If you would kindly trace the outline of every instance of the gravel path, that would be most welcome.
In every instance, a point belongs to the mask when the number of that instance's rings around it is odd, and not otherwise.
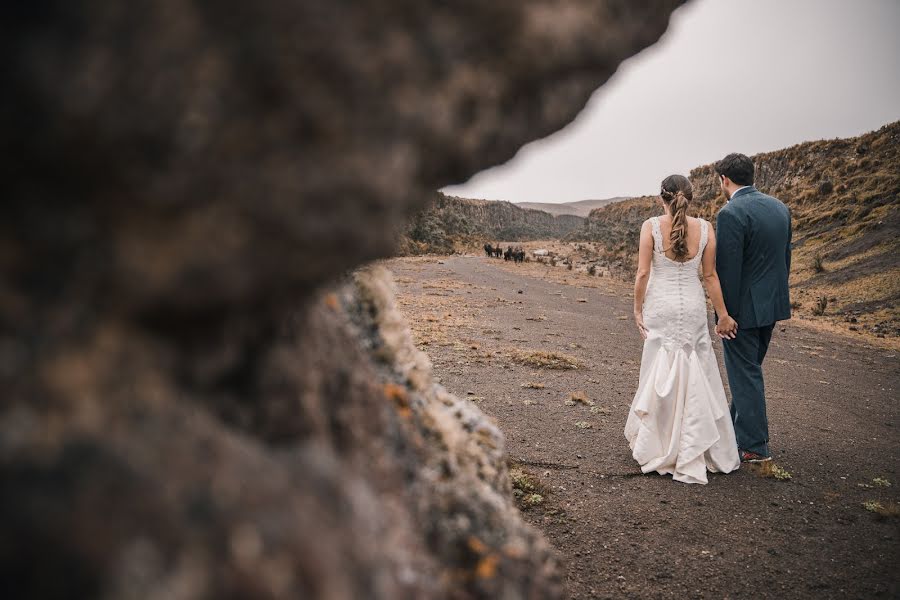
[[[399,298],[420,345],[433,360],[436,374],[452,393],[469,396],[499,423],[506,435],[508,453],[546,491],[543,503],[525,510],[526,518],[543,531],[564,556],[571,598],[761,598],[900,597],[898,489],[900,359],[895,353],[787,321],[776,329],[765,365],[771,440],[777,464],[791,475],[790,481],[764,477],[745,468],[728,475],[711,475],[709,486],[682,485],[667,477],[640,474],[621,431],[637,382],[642,341],[632,323],[630,285],[531,263],[517,265],[483,257],[403,258],[384,261],[397,277]],[[578,370],[562,370],[523,364],[532,351],[559,353],[580,363]],[[566,403],[572,393],[581,391],[589,402]]]

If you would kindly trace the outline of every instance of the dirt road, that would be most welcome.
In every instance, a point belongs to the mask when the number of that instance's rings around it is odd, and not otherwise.
[[[686,485],[658,475],[641,475],[621,432],[637,381],[642,342],[632,322],[629,285],[532,263],[517,265],[485,257],[459,257],[386,260],[398,281],[399,299],[421,347],[433,360],[436,374],[452,393],[469,396],[497,420],[507,437],[507,450],[538,488],[544,501],[524,511],[527,519],[543,530],[564,556],[571,598],[763,598],[898,597],[900,593],[900,536],[898,461],[900,453],[900,361],[895,351],[874,347],[787,321],[776,329],[765,366],[771,441],[777,463],[792,476],[787,480],[763,477],[744,468],[730,475],[711,475],[708,486]],[[569,359],[578,369],[547,368]],[[571,403],[570,394],[583,391],[587,401]]]

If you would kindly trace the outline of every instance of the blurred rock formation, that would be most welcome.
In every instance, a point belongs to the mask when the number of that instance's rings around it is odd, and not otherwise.
[[[367,261],[392,253],[398,230],[435,189],[510,158],[521,145],[566,125],[622,61],[660,37],[678,0],[436,2],[406,0],[217,2],[39,0],[11,3],[0,25],[3,203],[0,242],[0,584],[14,598],[554,598],[562,595],[559,559],[536,531],[524,524],[512,503],[501,432],[477,408],[437,387],[392,303],[389,276],[376,269],[347,274]]]

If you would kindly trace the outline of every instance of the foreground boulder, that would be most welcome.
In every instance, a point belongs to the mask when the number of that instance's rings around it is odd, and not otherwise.
[[[388,274],[372,269],[342,280],[347,271],[393,250],[397,232],[432,190],[509,158],[522,144],[566,125],[622,60],[658,39],[676,2],[469,2],[452,10],[438,2],[241,2],[97,1],[15,3],[0,26],[4,208],[0,231],[0,579],[9,597],[265,598],[561,597],[560,561],[537,532],[523,524],[512,504],[501,433],[477,408],[436,386],[393,306]]]

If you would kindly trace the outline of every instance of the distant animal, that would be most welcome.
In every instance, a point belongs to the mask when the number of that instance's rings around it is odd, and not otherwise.
[[[488,257],[492,257],[494,254],[494,247],[490,244],[486,244],[482,247],[486,253]]]
[[[520,246],[513,251],[513,258],[515,262],[524,262],[525,257],[525,253],[522,247]]]
[[[503,254],[503,257],[505,261],[507,261],[512,260],[513,256],[513,249],[510,245]]]
[[[494,254],[496,258],[501,258],[503,253],[501,246],[497,244],[494,249]]]

